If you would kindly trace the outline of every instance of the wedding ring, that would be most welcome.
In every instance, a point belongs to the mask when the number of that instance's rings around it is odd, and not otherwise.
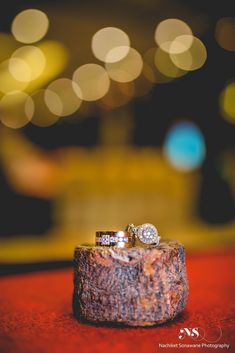
[[[126,230],[132,234],[143,243],[146,244],[151,245],[155,245],[155,246],[159,245],[160,239],[160,235],[159,237],[158,232],[155,226],[151,224],[147,223],[137,226],[136,226],[133,224],[129,224],[126,229]]]
[[[134,241],[135,239],[133,234],[128,232],[129,231],[97,231],[96,234],[96,245],[101,246],[114,246],[120,248],[126,248],[134,246]]]

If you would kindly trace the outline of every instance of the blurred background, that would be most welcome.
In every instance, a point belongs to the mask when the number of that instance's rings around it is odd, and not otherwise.
[[[217,250],[233,247],[235,242],[234,202],[235,190],[234,137],[235,109],[235,17],[231,2],[210,3],[200,0],[120,0],[116,3],[104,0],[96,1],[7,1],[8,8],[0,12],[0,206],[0,263],[4,266],[11,266],[15,272],[24,264],[47,263],[65,263],[71,261],[76,244],[93,244],[95,230],[124,229],[128,223],[154,223],[163,239],[174,239],[184,243],[188,251]]]

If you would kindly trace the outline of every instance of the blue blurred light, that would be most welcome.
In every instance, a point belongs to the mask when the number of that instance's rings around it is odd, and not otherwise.
[[[164,143],[164,152],[167,158],[172,165],[177,169],[184,171],[189,171],[199,167],[202,163],[205,157],[205,144],[204,139],[202,134],[197,126],[190,122],[181,122],[172,127],[167,134]]]

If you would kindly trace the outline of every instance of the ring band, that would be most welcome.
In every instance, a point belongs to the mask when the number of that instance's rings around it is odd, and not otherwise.
[[[134,243],[135,239],[132,233],[131,233],[127,231],[97,231],[96,234],[96,245],[101,246],[115,246],[121,248],[126,248],[134,246]]]

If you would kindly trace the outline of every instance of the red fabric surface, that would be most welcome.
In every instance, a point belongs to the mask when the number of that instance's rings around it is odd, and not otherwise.
[[[72,269],[49,271],[4,277],[0,279],[0,353],[120,353],[129,353],[133,352],[140,353],[165,352],[188,352],[221,351],[221,349],[201,348],[160,348],[158,343],[197,343],[190,336],[182,341],[178,339],[179,329],[187,327],[200,327],[205,331],[207,340],[215,340],[219,333],[218,324],[222,330],[222,336],[218,343],[225,343],[230,344],[229,350],[223,349],[222,351],[235,351],[234,342],[235,305],[234,300],[235,295],[234,276],[235,256],[230,252],[226,254],[196,254],[187,257],[187,265],[190,288],[190,295],[186,310],[175,320],[167,324],[156,327],[146,328],[122,328],[100,327],[79,323],[72,315],[72,290],[73,273]]]

